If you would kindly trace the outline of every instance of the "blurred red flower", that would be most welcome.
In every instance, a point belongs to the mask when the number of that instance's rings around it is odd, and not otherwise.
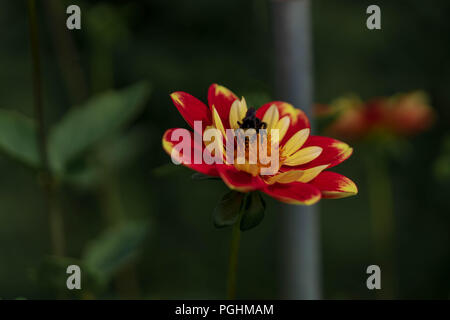
[[[374,133],[384,133],[396,136],[408,136],[416,134],[426,130],[432,125],[434,118],[434,114],[433,110],[430,106],[426,94],[420,91],[404,94],[400,94],[387,98],[376,98],[365,102],[354,96],[340,98],[336,100],[329,105],[315,105],[315,115],[319,118],[329,117],[333,120],[324,128],[324,132],[333,136],[348,139],[354,141],[363,139]]]

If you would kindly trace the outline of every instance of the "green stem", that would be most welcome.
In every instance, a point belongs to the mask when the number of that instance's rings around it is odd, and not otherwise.
[[[28,6],[29,26],[32,61],[33,92],[34,102],[34,112],[37,124],[37,141],[41,160],[43,188],[44,189],[46,206],[49,214],[50,232],[53,251],[54,255],[64,255],[64,239],[62,217],[59,207],[59,203],[55,194],[53,178],[49,169],[49,165],[47,149],[47,143],[45,129],[44,116],[41,65],[40,61],[38,24],[37,17],[36,4],[35,0],[28,0]]]
[[[380,296],[385,299],[393,299],[395,295],[395,257],[393,245],[394,245],[394,215],[393,208],[392,187],[385,158],[383,156],[367,159],[368,188],[370,209],[371,209],[372,231],[375,252],[376,264],[380,265],[382,276],[382,286]]]
[[[44,124],[44,115],[42,93],[42,80],[40,64],[39,44],[39,40],[37,20],[35,0],[28,0],[28,12],[30,23],[30,39],[32,55],[32,70],[33,84],[34,106],[34,111],[38,128],[38,143],[42,164],[44,170],[48,172],[48,163],[46,147],[46,140]]]
[[[63,2],[59,0],[44,0],[43,3],[49,22],[51,38],[56,55],[56,60],[58,63],[61,75],[64,81],[72,103],[78,104],[84,100],[87,96],[88,90],[84,74],[80,62],[80,56],[75,44],[72,36],[73,32],[64,27],[65,25],[65,7]]]
[[[229,267],[227,283],[227,299],[231,300],[236,298],[236,288],[237,276],[238,258],[240,242],[240,233],[241,235],[240,226],[240,222],[242,214],[242,210],[239,214],[239,217],[237,221],[233,226],[232,230],[230,250],[229,263]],[[244,206],[245,203],[245,195],[242,201]]]

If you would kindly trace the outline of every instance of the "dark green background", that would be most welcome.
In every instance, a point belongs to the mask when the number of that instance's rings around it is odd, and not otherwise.
[[[186,91],[206,101],[207,87],[214,82],[225,85],[257,107],[273,97],[273,52],[269,1],[264,0],[190,1],[61,1],[80,5],[82,12],[82,30],[62,33],[73,37],[90,95],[108,88],[119,88],[146,79],[152,86],[152,92],[144,110],[119,136],[138,131],[137,143],[126,143],[121,155],[130,155],[125,164],[106,173],[107,181],[94,188],[63,186],[61,193],[69,257],[79,258],[87,244],[98,236],[106,226],[105,211],[114,211],[120,205],[125,218],[148,220],[148,232],[134,261],[134,272],[127,266],[116,276],[127,279],[136,275],[140,289],[130,291],[113,281],[96,298],[224,298],[230,229],[214,229],[211,219],[212,209],[226,189],[221,181],[192,181],[188,170],[153,170],[171,161],[161,148],[161,138],[166,128],[186,126],[168,96],[173,91]],[[399,287],[397,298],[448,298],[450,293],[450,210],[449,189],[450,55],[449,1],[376,1],[382,11],[382,30],[370,31],[365,27],[368,1],[348,1],[314,0],[312,9],[313,25],[315,101],[326,103],[340,95],[352,92],[366,98],[419,89],[429,92],[438,119],[432,130],[408,140],[408,151],[389,162],[394,188],[396,229],[395,240]],[[36,173],[2,155],[0,164],[0,298],[55,298],[57,294],[36,279],[36,272],[50,249],[47,218]],[[324,298],[375,298],[365,285],[365,267],[375,264],[370,236],[370,225],[365,174],[360,150],[356,146],[354,155],[336,170],[357,182],[360,191],[357,197],[320,203],[323,285]],[[0,108],[19,110],[32,117],[31,62],[25,1],[3,1],[0,5]],[[279,272],[283,262],[279,260],[278,219],[283,213],[279,204],[269,198],[265,221],[258,227],[243,234],[239,270],[238,298],[276,298],[280,295]],[[42,3],[38,1],[43,62],[46,122],[55,123],[78,99],[69,95],[56,55],[53,39],[57,27],[65,30],[65,4],[60,14],[64,23],[60,25],[51,20]]]

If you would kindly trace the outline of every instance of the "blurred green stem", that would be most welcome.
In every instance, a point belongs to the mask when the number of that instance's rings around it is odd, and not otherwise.
[[[371,212],[372,228],[373,241],[375,252],[376,264],[381,267],[382,281],[380,297],[384,299],[393,299],[395,295],[395,262],[394,246],[394,221],[393,202],[391,181],[388,173],[387,160],[383,155],[378,156],[372,155],[366,159],[368,180],[369,203]]]
[[[81,102],[86,99],[88,92],[86,81],[80,61],[81,60],[72,36],[72,31],[65,28],[65,11],[66,9],[63,2],[59,0],[45,0],[43,2],[46,13],[49,20],[49,26],[51,37],[56,55],[56,59],[58,63],[61,75],[65,83],[67,90],[72,102],[76,104]]]
[[[64,245],[63,222],[58,200],[52,175],[49,169],[49,165],[47,151],[47,145],[45,129],[42,91],[42,77],[40,65],[39,38],[36,4],[35,0],[28,0],[28,8],[29,24],[30,40],[32,56],[32,70],[33,86],[34,110],[37,126],[37,140],[40,154],[42,170],[41,174],[45,196],[46,205],[49,216],[50,232],[53,254],[60,256],[64,255]]]
[[[242,208],[238,218],[238,219],[233,226],[232,230],[230,250],[229,263],[229,267],[227,283],[227,299],[231,300],[236,298],[236,288],[237,276],[238,258],[240,242],[240,233],[241,235],[240,226],[240,222],[242,215]],[[241,209],[245,203],[246,196],[243,197]]]

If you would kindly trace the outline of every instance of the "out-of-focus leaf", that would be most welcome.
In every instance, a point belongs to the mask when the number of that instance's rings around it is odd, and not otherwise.
[[[5,110],[0,110],[0,150],[9,156],[26,164],[32,167],[39,167],[40,163],[40,160],[37,143],[37,135],[35,126],[33,120],[26,117],[16,112]]]
[[[129,262],[135,257],[142,242],[146,234],[148,223],[137,222],[129,222],[110,229],[106,231],[88,245],[84,253],[82,261],[86,267],[100,278],[103,283],[107,282],[115,272],[119,270],[124,265]]]
[[[228,226],[232,225],[237,222],[243,199],[244,199],[244,194],[239,192],[234,191],[230,191],[224,195],[216,207],[213,213],[213,222],[215,226],[219,228]]]
[[[148,140],[148,131],[141,127],[135,127],[125,134],[119,133],[105,143],[96,154],[99,157],[94,159],[89,158],[87,162],[81,159],[70,165],[62,177],[62,181],[68,184],[81,189],[89,189],[97,187],[101,181],[103,176],[110,174],[110,170],[118,170],[128,165],[137,158],[141,152],[151,147],[151,144]]]
[[[151,140],[148,139],[151,132],[142,127],[137,127],[124,134],[119,134],[103,145],[98,154],[102,163],[107,164],[109,168],[114,168],[118,169],[128,164],[137,158],[144,150],[151,148]]]
[[[240,229],[243,231],[249,230],[255,227],[260,224],[263,219],[266,206],[264,200],[258,192],[251,192],[246,198],[243,210],[243,214],[240,223]]]
[[[56,172],[62,172],[70,161],[79,156],[93,145],[120,129],[140,111],[149,93],[149,86],[145,83],[139,83],[119,91],[111,91],[96,96],[88,101],[82,106],[73,109],[51,130],[49,138],[49,155],[51,166]]]
[[[100,168],[93,164],[88,164],[80,168],[72,169],[65,173],[62,177],[62,181],[67,184],[75,187],[80,189],[90,189],[96,187],[100,181],[102,173]]]

